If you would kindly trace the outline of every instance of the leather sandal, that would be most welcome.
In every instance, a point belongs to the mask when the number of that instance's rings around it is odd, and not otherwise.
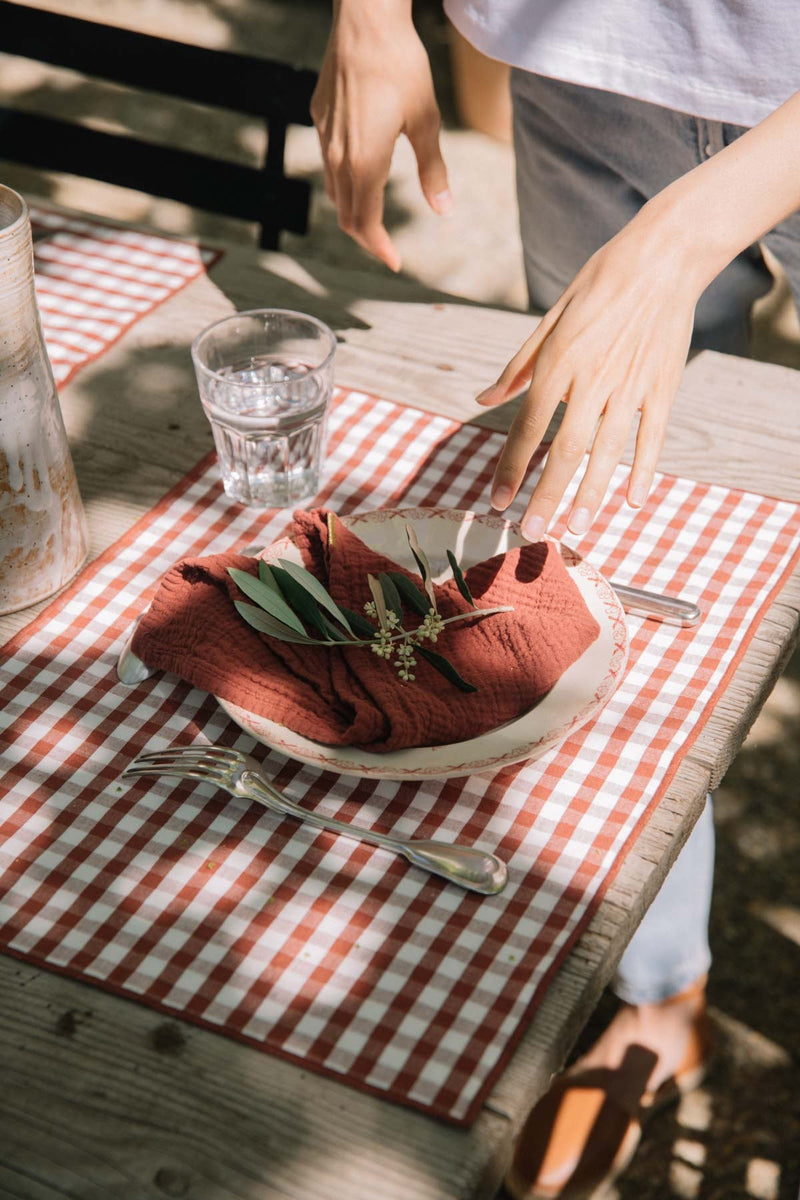
[[[551,1088],[532,1110],[518,1140],[513,1161],[504,1184],[513,1200],[600,1200],[633,1158],[641,1138],[642,1120],[700,1084],[709,1065],[711,1040],[704,1004],[694,1019],[686,1051],[678,1070],[655,1090],[647,1090],[647,1083],[657,1062],[657,1054],[643,1046],[631,1044],[618,1068],[575,1066],[556,1079]],[[680,998],[702,993],[705,979],[680,994]]]

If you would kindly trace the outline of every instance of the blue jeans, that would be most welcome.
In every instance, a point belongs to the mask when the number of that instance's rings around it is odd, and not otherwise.
[[[517,187],[525,264],[531,307],[543,311],[550,308],[587,259],[626,224],[655,193],[745,132],[744,128],[711,122],[623,96],[539,77],[516,69],[512,71]],[[619,997],[630,1003],[656,1002],[677,993],[708,970],[711,960],[707,932],[713,877],[714,838],[711,806],[709,802],[621,959],[613,986]],[[773,281],[758,245],[741,253],[705,290],[696,308],[693,346],[748,356],[752,303],[769,290]],[[796,304],[800,302],[800,212],[762,238],[786,271]]]
[[[622,956],[612,983],[613,990],[620,999],[632,1004],[656,1003],[678,993],[708,971],[711,961],[708,939],[708,920],[712,893],[714,858],[714,830],[711,798],[708,797],[705,807],[665,880]]]

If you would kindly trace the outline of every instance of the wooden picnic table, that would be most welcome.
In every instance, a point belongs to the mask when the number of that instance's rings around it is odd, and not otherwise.
[[[734,678],[553,984],[472,1128],[457,1128],[314,1074],[291,1063],[52,972],[0,954],[0,1032],[3,1085],[0,1091],[0,1195],[18,1200],[144,1200],[184,1196],[196,1200],[287,1197],[323,1200],[489,1199],[500,1184],[516,1132],[585,1024],[628,941],[702,809],[705,793],[719,782],[794,647],[800,618],[800,573],[793,575],[763,621]],[[214,268],[133,326],[105,355],[82,369],[61,397],[89,522],[94,556],[125,531],[213,445],[199,402],[187,347],[199,328],[234,309],[277,306],[312,312],[330,324],[341,338],[336,381],[465,422],[507,429],[514,404],[486,412],[472,401],[532,328],[532,317],[457,301],[405,281],[281,254],[231,246]],[[800,501],[800,372],[707,352],[687,365],[660,466],[683,476]],[[30,610],[0,619],[3,642],[36,614]]]

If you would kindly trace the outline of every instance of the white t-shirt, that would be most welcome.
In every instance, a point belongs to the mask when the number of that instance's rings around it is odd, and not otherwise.
[[[756,124],[800,88],[800,0],[445,0],[445,11],[462,34],[482,53],[536,74],[627,95],[711,120],[747,126]]]

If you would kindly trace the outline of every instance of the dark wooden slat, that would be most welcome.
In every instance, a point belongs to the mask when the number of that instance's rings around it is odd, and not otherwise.
[[[262,223],[264,244],[275,249],[279,228],[302,234],[307,230],[310,187],[306,181],[286,178],[277,170],[255,168],[74,125],[53,118],[0,108],[0,157],[41,169],[60,171],[155,194],[213,212]]]
[[[0,50],[115,82],[265,118],[278,117],[285,123],[310,125],[309,103],[316,80],[315,72],[267,59],[199,47],[20,5],[6,0],[0,0]]]
[[[287,179],[283,163],[287,124],[311,125],[309,105],[316,78],[315,72],[271,60],[220,50],[212,50],[0,0],[0,51],[79,71],[88,76],[261,118],[268,126],[267,161],[259,168],[249,168],[214,158],[91,130],[50,117],[0,109],[0,157],[38,168],[87,177],[180,201],[202,209],[260,223],[262,248],[278,249],[280,230],[306,233],[311,190],[306,181]]]

